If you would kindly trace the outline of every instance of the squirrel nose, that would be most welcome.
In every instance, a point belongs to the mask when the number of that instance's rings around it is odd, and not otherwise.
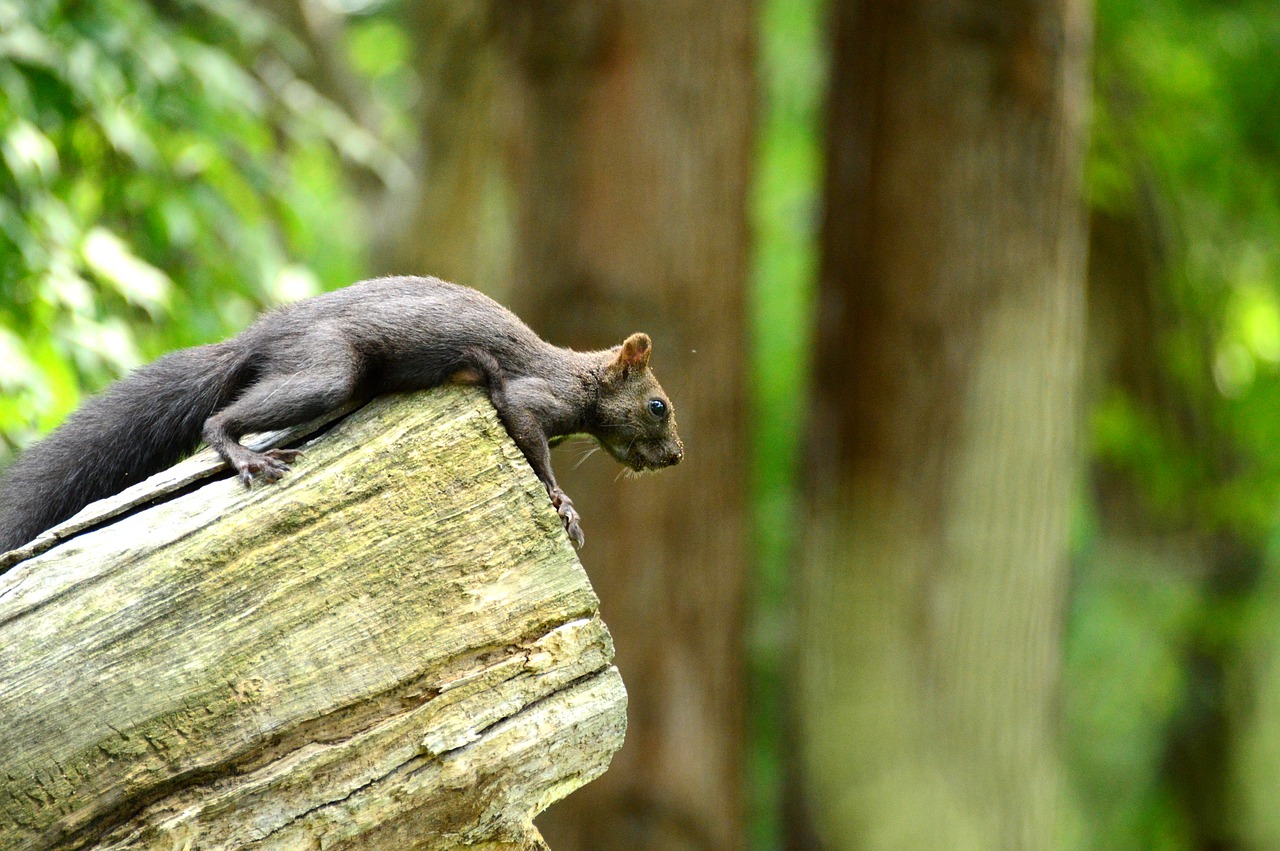
[[[680,462],[683,458],[684,453],[682,448],[678,448],[668,456],[666,466],[671,466]]]

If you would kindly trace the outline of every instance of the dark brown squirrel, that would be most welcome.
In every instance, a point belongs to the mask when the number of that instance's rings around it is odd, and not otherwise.
[[[672,466],[684,457],[672,406],[649,367],[651,340],[638,332],[608,351],[580,352],[547,344],[507,308],[474,290],[430,277],[389,277],[370,280],[274,309],[229,341],[175,351],[138,370],[86,401],[60,428],[26,450],[0,477],[0,553],[18,547],[94,500],[109,496],[167,467],[194,450],[202,437],[249,485],[255,478],[276,483],[302,453],[293,449],[249,450],[238,441],[242,435],[299,424],[355,401],[388,392],[422,390],[455,380],[484,386],[503,424],[544,485],[575,546],[585,541],[573,503],[558,486],[550,462],[550,444],[575,433],[589,435],[621,463],[636,471]]]

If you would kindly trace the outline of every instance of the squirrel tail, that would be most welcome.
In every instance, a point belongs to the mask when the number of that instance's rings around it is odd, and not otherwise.
[[[230,401],[240,382],[241,360],[228,342],[175,351],[128,375],[82,405],[66,422],[43,440],[29,447],[0,477],[0,553],[21,546],[46,529],[72,516],[88,503],[113,494],[175,463],[198,445],[204,420]]]

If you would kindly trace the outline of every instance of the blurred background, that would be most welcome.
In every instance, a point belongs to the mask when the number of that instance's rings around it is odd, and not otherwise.
[[[0,463],[61,421],[86,394],[166,350],[227,338],[267,307],[382,273],[436,274],[495,294],[553,343],[601,349],[640,329],[655,338],[654,368],[676,404],[688,460],[662,475],[621,481],[608,461],[556,458],[591,541],[580,554],[600,596],[630,696],[628,741],[608,773],[539,818],[552,849],[1280,849],[1280,131],[1280,7],[1271,0],[909,0],[893,3],[798,0],[0,0]]]

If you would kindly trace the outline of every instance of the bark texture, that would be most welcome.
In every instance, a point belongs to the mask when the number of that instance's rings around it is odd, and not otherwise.
[[[1055,755],[1061,621],[1066,583],[1066,547],[1083,330],[1084,227],[1080,197],[1090,24],[1089,4],[1075,1],[837,3],[811,448],[808,472],[808,540],[799,584],[801,753],[808,795],[823,845],[830,848],[1046,849],[1071,828]]]
[[[248,490],[218,472],[217,459],[202,455],[85,512],[8,560],[23,558],[0,582],[0,849],[100,848],[545,848],[531,820],[543,808],[604,771],[624,736],[626,699],[593,591],[541,486],[477,390],[447,390],[377,400],[330,427],[279,485]]]
[[[744,698],[741,628],[744,569],[745,436],[743,307],[747,251],[746,212],[753,98],[754,20],[750,2],[598,2],[521,3],[505,9],[499,21],[514,105],[514,307],[546,337],[560,344],[598,347],[643,329],[655,339],[654,370],[671,396],[689,452],[683,464],[656,477],[619,482],[611,465],[593,462],[561,476],[594,534],[582,557],[603,595],[620,649],[619,664],[632,684],[629,741],[604,781],[538,821],[553,844],[566,849],[734,849],[742,846],[742,765]]]

